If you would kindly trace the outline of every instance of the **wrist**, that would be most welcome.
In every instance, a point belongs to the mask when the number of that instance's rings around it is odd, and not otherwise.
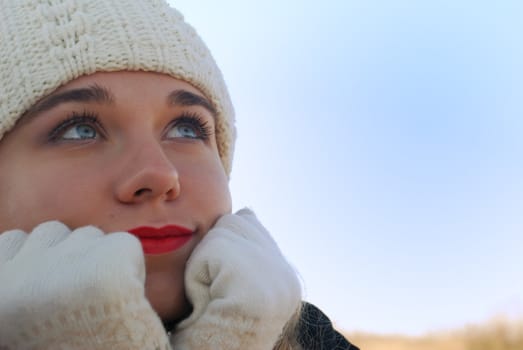
[[[71,305],[43,305],[39,307],[34,305],[26,305],[15,308],[8,314],[2,315],[0,319],[0,345],[12,349],[24,348],[31,349],[86,348],[100,350],[109,348],[142,349],[165,349],[168,345],[168,338],[159,318],[150,306],[145,297],[136,295],[122,298],[116,302],[104,302],[88,301],[84,303]],[[62,301],[67,304],[67,299]]]

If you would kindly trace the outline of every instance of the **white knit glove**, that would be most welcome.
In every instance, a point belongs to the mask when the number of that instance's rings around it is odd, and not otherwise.
[[[137,239],[126,233],[116,233],[105,235],[95,227],[83,227],[72,232],[64,225],[56,221],[45,223],[35,228],[30,235],[18,230],[8,231],[0,235],[0,349],[88,349],[92,350],[111,349],[133,350],[154,349],[169,349],[168,339],[159,318],[146,299],[144,293],[145,270],[142,249]]]
[[[244,209],[235,214],[222,216],[195,249],[187,264],[185,279],[186,293],[194,308],[190,316],[178,325],[171,341],[175,350],[201,349],[226,350],[246,349],[251,350],[271,350],[279,337],[285,324],[299,307],[301,300],[301,288],[295,272],[282,255],[278,247],[265,228],[261,225],[252,211]]]

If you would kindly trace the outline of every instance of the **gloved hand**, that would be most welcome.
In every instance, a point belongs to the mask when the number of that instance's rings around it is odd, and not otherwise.
[[[146,299],[144,293],[145,268],[142,250],[139,241],[128,233],[116,233],[105,235],[96,227],[83,227],[72,232],[64,225],[55,221],[42,224],[35,228],[30,235],[18,230],[6,232],[0,235],[0,349],[127,349],[169,349],[168,339],[159,318]]]
[[[237,213],[221,217],[195,249],[188,261],[185,276],[186,293],[193,306],[192,314],[176,327],[172,340],[174,350],[202,349],[227,350],[245,349],[254,350],[267,350],[272,349],[287,322],[300,306],[301,298],[301,287],[295,271],[284,258],[276,244],[267,231],[259,222],[252,211],[244,209]]]

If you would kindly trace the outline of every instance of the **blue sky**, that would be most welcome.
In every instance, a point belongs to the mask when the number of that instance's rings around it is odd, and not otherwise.
[[[480,322],[500,313],[523,314],[522,241],[523,215],[523,101],[523,3],[516,1],[404,1],[351,0],[299,1],[181,0],[172,2],[207,42],[224,74],[236,108],[239,135],[231,183],[235,209],[247,205],[254,209],[302,276],[307,299],[320,306],[341,329],[380,332],[398,332],[415,334]]]

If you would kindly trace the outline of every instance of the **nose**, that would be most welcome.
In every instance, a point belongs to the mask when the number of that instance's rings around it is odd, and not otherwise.
[[[121,176],[117,181],[115,188],[115,195],[120,202],[128,204],[134,204],[157,200],[166,201],[171,201],[177,198],[180,193],[180,185],[178,173],[173,163],[166,155],[160,144],[155,142],[151,142],[140,147],[134,146],[132,151],[127,153],[129,157],[125,157],[125,164],[122,168]]]

